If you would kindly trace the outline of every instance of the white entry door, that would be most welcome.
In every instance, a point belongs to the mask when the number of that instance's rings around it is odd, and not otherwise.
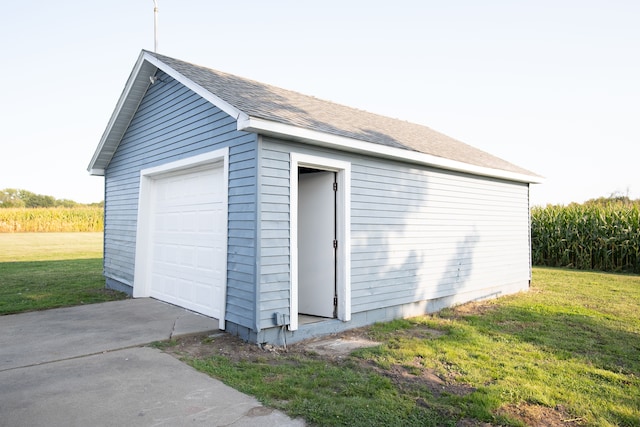
[[[226,267],[226,205],[223,174],[223,167],[210,167],[177,172],[154,179],[151,201],[150,230],[150,296],[219,319],[224,308]]]
[[[327,317],[334,317],[335,309],[334,305],[336,260],[334,247],[336,211],[335,211],[334,172],[322,171],[314,171],[310,173],[300,173],[298,187],[298,313]]]

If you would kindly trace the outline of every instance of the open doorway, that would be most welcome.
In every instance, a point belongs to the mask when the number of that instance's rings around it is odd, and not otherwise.
[[[290,176],[290,233],[291,255],[290,320],[289,330],[298,330],[298,323],[308,323],[336,318],[343,321],[351,321],[350,252],[350,197],[351,163],[328,158],[296,153],[291,153]]]
[[[298,311],[300,315],[314,316],[324,318],[332,318],[337,316],[336,257],[337,242],[336,229],[336,195],[337,189],[336,172],[304,167],[298,167]]]

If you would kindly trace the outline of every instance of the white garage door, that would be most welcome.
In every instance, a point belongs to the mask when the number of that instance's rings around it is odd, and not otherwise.
[[[209,166],[175,173],[154,179],[150,222],[150,296],[219,319],[223,308],[225,293],[226,213],[223,168]]]

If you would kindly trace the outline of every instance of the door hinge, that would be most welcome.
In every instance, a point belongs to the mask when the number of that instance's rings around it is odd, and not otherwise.
[[[334,239],[333,242],[333,248],[336,249],[337,249],[338,245],[338,241]]]
[[[333,191],[336,192],[337,192],[338,188],[338,186],[337,182],[333,182]]]
[[[333,301],[333,305],[336,306],[337,306],[338,300],[337,296],[334,296]]]

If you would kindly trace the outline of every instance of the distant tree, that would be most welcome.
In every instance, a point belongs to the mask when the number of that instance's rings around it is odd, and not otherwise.
[[[54,207],[56,201],[55,197],[37,194],[31,193],[22,198],[24,199],[26,208],[41,208]]]
[[[16,208],[25,207],[25,203],[21,196],[21,190],[8,188],[0,191],[0,207],[5,208]]]
[[[63,207],[70,208],[75,207],[79,205],[79,203],[75,202],[75,201],[67,199],[59,199],[55,200],[55,206],[58,207]]]
[[[602,197],[586,200],[583,205],[607,206],[614,205],[631,206],[635,204],[640,204],[640,199],[633,201],[629,196],[628,189],[626,194],[619,192],[615,192],[611,193],[608,197]]]

